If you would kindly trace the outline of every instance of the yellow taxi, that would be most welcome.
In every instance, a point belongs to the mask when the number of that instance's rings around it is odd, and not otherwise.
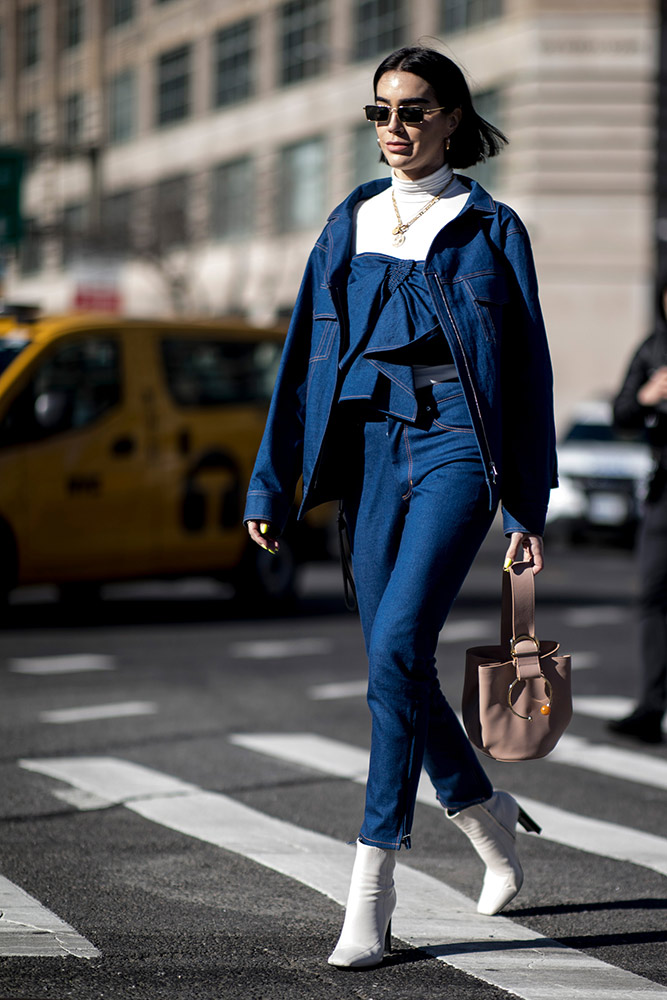
[[[294,573],[288,545],[276,559],[249,544],[241,519],[245,491],[261,436],[284,337],[283,329],[256,329],[240,321],[145,321],[77,315],[24,322],[9,316],[0,318],[0,589],[6,594],[13,586],[48,582],[63,586],[161,575],[209,574],[233,579],[240,591],[283,598],[291,589]]]

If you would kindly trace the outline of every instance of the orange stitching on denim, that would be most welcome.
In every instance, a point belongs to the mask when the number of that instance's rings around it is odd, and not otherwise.
[[[409,443],[408,428],[406,424],[404,428],[403,433],[408,460],[408,472],[409,490],[401,497],[406,502],[410,497],[413,489],[412,476],[413,461]]]

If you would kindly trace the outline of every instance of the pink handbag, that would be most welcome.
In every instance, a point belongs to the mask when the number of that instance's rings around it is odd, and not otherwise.
[[[537,639],[534,626],[535,609],[534,576],[531,562],[515,562],[503,575],[503,583],[500,645],[472,647],[467,650],[462,707],[463,721],[470,740],[480,750],[498,761],[516,761],[542,758],[553,750],[572,717],[571,662],[569,655],[556,655],[559,649],[558,642]]]

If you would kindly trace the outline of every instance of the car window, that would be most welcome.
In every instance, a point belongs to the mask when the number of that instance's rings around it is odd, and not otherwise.
[[[190,338],[166,337],[161,340],[161,352],[168,391],[177,404],[187,407],[204,407],[243,402],[263,402],[270,398],[281,353],[281,344],[269,341],[232,341],[209,338]]]
[[[29,343],[28,338],[8,337],[0,338],[0,373],[2,373],[9,365],[25,348]]]
[[[578,423],[572,426],[565,437],[565,441],[579,441],[612,442],[618,440],[618,436],[616,435],[612,426],[608,424]]]
[[[10,406],[0,425],[0,445],[24,443],[88,426],[119,403],[121,395],[120,354],[118,343],[115,338],[89,337],[61,347],[42,362],[30,381]]]

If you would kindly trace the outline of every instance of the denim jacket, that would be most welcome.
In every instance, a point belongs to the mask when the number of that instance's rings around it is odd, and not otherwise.
[[[447,338],[466,399],[484,468],[492,506],[503,501],[503,530],[543,534],[550,487],[557,485],[551,363],[541,311],[530,241],[522,222],[508,206],[496,202],[478,183],[460,178],[471,190],[463,211],[436,235],[424,264],[424,272],[436,315]],[[334,414],[341,381],[339,362],[347,347],[346,285],[352,244],[354,205],[388,187],[389,178],[360,185],[332,212],[310,255],[291,321],[263,437],[249,486],[244,520],[268,520],[277,532],[284,528],[301,474],[303,487],[299,517],[319,503],[340,497],[345,455],[345,442],[332,445]]]

